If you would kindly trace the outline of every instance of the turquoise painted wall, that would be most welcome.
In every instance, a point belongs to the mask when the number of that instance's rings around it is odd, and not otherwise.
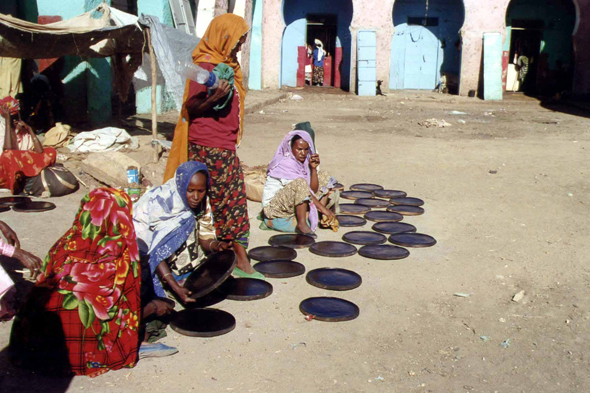
[[[171,10],[169,6],[168,0],[138,0],[138,15],[144,14],[158,17],[161,23],[174,27],[174,24]],[[166,90],[165,86],[158,85],[156,91],[157,113],[163,113],[170,110],[176,110],[175,105],[172,97]],[[151,87],[146,87],[136,92],[136,103],[137,113],[151,113]]]
[[[65,56],[63,69],[60,76],[64,85],[63,108],[67,120],[72,122],[89,121],[97,123],[110,120],[112,116],[111,99],[111,68],[109,59],[99,58],[85,60],[77,56]],[[61,16],[63,20],[72,18],[89,11],[101,4],[102,0],[73,1],[69,0],[39,0],[35,2],[30,0],[19,0],[19,13],[21,17],[32,22],[37,22],[38,16]],[[105,1],[110,5],[110,0]]]
[[[548,65],[550,69],[555,69],[555,64],[557,60],[561,60],[564,65],[571,65],[573,62],[573,57],[572,34],[576,19],[576,10],[572,0],[513,0],[509,5],[506,18],[507,32],[507,38],[504,44],[503,51],[509,51],[510,47],[513,19],[527,20],[542,20],[544,24],[542,35],[541,49],[540,54],[548,54]]]
[[[283,34],[281,72],[281,84],[284,85],[293,87],[297,86],[298,54],[298,47],[305,46],[306,42],[307,24],[306,18],[302,18],[291,22],[286,28]]]
[[[396,0],[393,9],[393,21],[395,29],[391,47],[390,78],[390,89],[404,89],[405,55],[407,35],[420,34],[433,34],[427,30],[416,26],[408,25],[408,17],[419,17],[438,18],[438,27],[434,27],[430,30],[436,31],[436,37],[439,41],[437,70],[440,78],[441,72],[459,75],[461,62],[461,53],[454,44],[460,39],[459,31],[463,24],[465,16],[462,0],[429,0],[428,9],[426,13],[426,2],[422,0]]]
[[[253,0],[253,17],[251,33],[250,54],[248,85],[249,89],[254,90],[262,90],[262,27],[263,5],[263,0]]]
[[[36,23],[38,14],[36,2],[24,0],[18,0],[18,17],[24,20]]]

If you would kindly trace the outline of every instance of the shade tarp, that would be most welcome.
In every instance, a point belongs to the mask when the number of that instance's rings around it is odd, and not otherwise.
[[[53,58],[69,55],[88,57],[105,57],[121,54],[141,53],[144,39],[142,30],[137,23],[137,17],[112,9],[106,4],[102,4],[89,12],[70,19],[43,25],[33,23],[6,15],[0,13],[0,57],[6,57],[36,59]]]
[[[148,15],[143,15],[139,20],[140,25],[150,29],[151,35],[151,39],[157,61],[157,83],[161,85],[165,84],[166,90],[173,98],[176,109],[180,111],[182,107],[185,81],[176,70],[177,65],[187,63],[192,64],[192,53],[200,39],[192,35],[186,33],[173,27],[162,24],[157,17]],[[136,73],[133,81],[135,86],[136,92],[151,85],[151,65],[148,57],[144,54],[145,58],[143,64]]]

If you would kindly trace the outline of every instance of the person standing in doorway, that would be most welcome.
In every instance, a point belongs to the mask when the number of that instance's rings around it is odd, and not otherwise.
[[[314,42],[316,47],[313,52],[313,68],[312,85],[316,85],[323,86],[324,82],[324,60],[326,52],[323,48],[323,44],[320,39],[315,39]]]

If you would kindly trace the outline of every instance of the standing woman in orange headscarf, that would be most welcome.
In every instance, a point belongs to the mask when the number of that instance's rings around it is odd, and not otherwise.
[[[208,71],[213,71],[222,62],[233,69],[234,77],[233,87],[225,80],[221,79],[217,89],[211,90],[191,80],[187,80],[181,116],[176,126],[172,150],[167,164],[164,182],[172,177],[179,164],[188,160],[200,161],[206,165],[211,177],[211,186],[209,193],[217,238],[232,243],[238,259],[236,274],[244,276],[259,276],[251,266],[246,253],[250,231],[244,179],[236,149],[240,142],[243,132],[244,103],[246,93],[243,83],[243,74],[236,56],[246,39],[249,28],[245,20],[237,15],[229,13],[214,18],[193,53],[193,62]]]

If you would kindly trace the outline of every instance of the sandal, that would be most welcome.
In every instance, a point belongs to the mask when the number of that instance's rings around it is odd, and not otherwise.
[[[256,270],[254,273],[249,274],[240,269],[236,267],[233,271],[232,275],[239,278],[250,278],[262,280],[265,280],[265,276]]]
[[[319,237],[313,232],[311,232],[305,233],[297,229],[295,230],[297,234],[305,235],[310,237],[314,239],[316,239]]]

